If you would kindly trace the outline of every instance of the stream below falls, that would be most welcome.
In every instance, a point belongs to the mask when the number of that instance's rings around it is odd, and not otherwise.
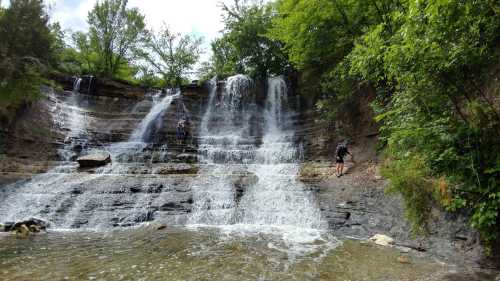
[[[0,236],[0,273],[3,280],[187,280],[318,280],[343,281],[348,280],[359,281],[450,280],[443,277],[453,269],[437,261],[412,254],[401,254],[399,251],[365,242],[350,240],[339,242],[320,235],[307,242],[290,241],[279,235],[245,231],[239,232],[224,229],[172,227],[158,231],[155,226],[143,226],[138,228],[105,232],[53,232],[24,239],[18,239],[9,235]],[[400,261],[402,255],[409,263]]]

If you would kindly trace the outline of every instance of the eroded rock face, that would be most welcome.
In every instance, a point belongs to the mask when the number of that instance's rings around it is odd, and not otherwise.
[[[100,153],[96,153],[80,157],[77,160],[81,168],[97,167],[106,165],[111,162],[111,156],[109,153],[105,152],[98,152]]]

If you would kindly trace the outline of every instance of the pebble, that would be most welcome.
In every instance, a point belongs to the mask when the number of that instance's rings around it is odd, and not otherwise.
[[[397,260],[399,263],[408,264],[410,263],[410,260],[408,256],[399,256],[397,259]]]

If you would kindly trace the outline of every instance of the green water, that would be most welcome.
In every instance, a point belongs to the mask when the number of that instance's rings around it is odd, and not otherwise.
[[[162,231],[151,226],[130,230],[123,230],[104,233],[88,232],[53,232],[21,239],[11,235],[0,236],[0,279],[5,280],[239,280],[340,280],[344,281],[381,280],[442,280],[441,276],[449,270],[447,266],[429,257],[401,253],[396,250],[358,241],[337,241],[331,237],[323,235],[307,242],[291,242],[279,235],[258,233],[246,234],[209,229],[168,228]],[[406,255],[410,263],[401,263],[397,258]]]

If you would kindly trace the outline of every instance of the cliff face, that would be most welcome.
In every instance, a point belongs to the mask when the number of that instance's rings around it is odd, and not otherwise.
[[[335,124],[326,124],[320,121],[316,113],[300,96],[292,94],[289,101],[290,106],[296,113],[291,118],[295,128],[294,142],[303,148],[304,163],[300,172],[300,179],[315,195],[324,218],[328,221],[329,227],[336,235],[367,237],[377,233],[383,233],[395,237],[402,243],[416,248],[421,247],[447,258],[456,258],[467,251],[470,259],[482,257],[476,233],[469,231],[462,217],[453,217],[436,214],[435,232],[431,237],[415,240],[410,233],[400,198],[385,194],[386,181],[378,175],[378,158],[376,150],[377,130],[369,104],[373,98],[373,92],[367,90],[359,92],[350,107]],[[112,206],[102,206],[92,197],[87,199],[80,216],[72,222],[71,227],[83,226],[97,213],[103,216],[116,216],[116,225],[126,225],[150,220],[155,216],[172,223],[185,223],[193,207],[192,183],[199,170],[197,147],[201,121],[207,108],[210,90],[205,86],[190,86],[182,89],[182,95],[172,101],[160,120],[147,130],[153,130],[147,146],[133,155],[115,160],[122,163],[118,175],[100,176],[86,184],[80,184],[68,189],[61,188],[60,192],[72,199],[51,211],[64,213],[75,206],[79,194],[111,197]],[[79,93],[43,89],[44,97],[37,103],[19,113],[18,118],[10,126],[1,128],[0,185],[28,178],[69,161],[74,161],[76,156],[92,151],[109,148],[111,144],[123,142],[129,139],[134,130],[150,110],[158,96],[143,89],[115,81],[108,81],[92,78],[92,84],[88,78],[82,80]],[[338,179],[334,176],[333,152],[338,141],[345,137],[334,133],[336,128],[340,128],[349,135],[353,143],[352,150],[355,162],[348,159],[346,176]],[[176,123],[182,119],[189,119],[192,137],[187,145],[178,145],[176,141]],[[230,178],[239,197],[255,180],[253,175],[246,173],[234,173]],[[154,198],[144,207],[144,212],[132,221],[125,222],[118,216],[122,211],[138,207],[136,202],[144,197]],[[75,181],[81,178],[92,177],[97,171],[93,169],[72,171],[67,181]],[[256,97],[257,106],[263,106],[265,91],[260,90]],[[61,79],[65,89],[73,88],[74,79]],[[259,120],[253,120],[252,130],[262,130]],[[262,141],[257,137],[254,142],[258,144]],[[257,88],[266,86],[257,84]]]

